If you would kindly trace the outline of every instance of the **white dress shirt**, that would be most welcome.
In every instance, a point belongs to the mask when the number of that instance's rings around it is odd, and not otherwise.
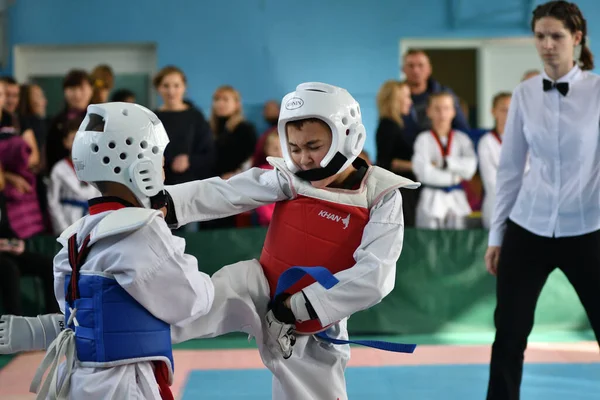
[[[544,73],[519,84],[513,93],[504,135],[497,178],[496,200],[489,239],[489,246],[500,246],[508,218],[536,235],[548,237],[561,237],[582,235],[600,229],[600,76],[576,67],[556,82],[569,82],[569,92],[564,96],[556,89],[543,91],[543,79],[552,80]],[[530,170],[524,174],[528,151]]]

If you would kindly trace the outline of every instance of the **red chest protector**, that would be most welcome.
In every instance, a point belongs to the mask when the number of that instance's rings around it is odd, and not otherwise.
[[[359,188],[355,190],[327,189],[316,189],[308,182],[300,179],[288,170],[282,158],[267,157],[267,161],[280,172],[286,175],[293,199],[276,204],[260,258],[260,263],[269,283],[273,298],[280,275],[288,269],[295,266],[308,267],[320,266],[326,268],[334,274],[352,267],[357,263],[353,255],[361,244],[363,232],[370,218],[371,207],[375,205],[388,193],[401,187],[417,188],[420,184],[378,167],[370,167],[363,178]],[[318,319],[296,323],[297,332],[305,334],[313,334],[326,330],[328,326],[323,327]],[[313,278],[306,276],[286,291],[291,294],[296,293],[315,282]]]
[[[365,207],[335,203],[331,201],[300,195],[293,200],[277,203],[267,234],[261,255],[260,261],[271,288],[271,296],[273,298],[280,274],[292,266],[322,266],[330,270],[333,274],[352,267],[355,263],[353,256],[361,241],[363,231],[369,219],[369,210]],[[324,330],[319,321],[319,319],[297,323],[297,331],[301,333],[315,333]],[[316,281],[307,275],[287,291],[291,293],[295,293]]]
[[[308,182],[298,178],[288,170],[283,159],[270,157],[266,160],[278,170],[287,176],[293,196],[293,200],[277,203],[269,227],[261,255],[260,262],[270,285],[271,297],[274,295],[280,275],[289,268],[295,266],[319,266],[327,268],[334,274],[352,267],[356,264],[354,254],[361,243],[363,232],[369,220],[371,207],[376,204],[388,193],[401,187],[418,188],[419,184],[378,167],[370,167],[363,178],[359,188],[355,190],[323,189],[316,189]],[[311,334],[326,330],[317,319],[296,323],[297,333]],[[287,293],[294,294],[315,282],[311,276],[306,276],[289,289]]]

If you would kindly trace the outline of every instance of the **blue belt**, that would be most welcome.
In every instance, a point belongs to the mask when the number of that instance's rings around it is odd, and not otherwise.
[[[281,274],[277,283],[275,295],[276,296],[290,288],[302,278],[308,274],[320,284],[327,289],[329,289],[337,284],[339,281],[329,270],[323,267],[302,267],[296,266],[288,269]],[[315,334],[317,337],[333,344],[353,344],[365,346],[388,351],[404,353],[413,353],[417,344],[408,344],[371,340],[342,340],[329,337],[325,331]]]
[[[87,201],[84,201],[72,199],[62,199],[61,198],[60,203],[64,205],[69,205],[82,208],[85,214],[89,213],[88,212],[89,206]]]
[[[463,186],[460,184],[456,184],[458,185],[446,186],[437,186],[427,185],[423,185],[423,188],[426,188],[438,190],[442,190],[447,193],[449,193],[456,190],[464,190]]]

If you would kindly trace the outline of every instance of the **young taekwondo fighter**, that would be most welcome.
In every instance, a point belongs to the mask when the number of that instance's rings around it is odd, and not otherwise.
[[[52,367],[36,398],[67,399],[133,399],[173,399],[169,386],[173,376],[173,361],[169,326],[183,323],[206,313],[210,309],[214,295],[214,288],[209,276],[199,271],[196,258],[184,253],[185,240],[172,235],[161,212],[151,208],[166,205],[163,189],[163,152],[169,141],[163,125],[153,112],[139,105],[127,103],[91,104],[72,145],[72,159],[78,178],[97,187],[103,196],[90,201],[89,213],[63,232],[58,240],[63,247],[54,258],[55,294],[68,326],[51,345],[31,387],[32,391],[38,391],[45,369]],[[67,360],[59,365],[63,355]]]

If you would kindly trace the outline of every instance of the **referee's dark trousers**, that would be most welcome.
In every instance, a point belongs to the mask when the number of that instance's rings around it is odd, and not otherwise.
[[[584,307],[597,339],[600,343],[600,231],[573,237],[548,238],[536,235],[509,220],[507,224],[500,255],[497,274],[497,304],[494,316],[496,331],[495,339],[492,348],[487,400],[518,400],[520,396],[520,388],[523,368],[524,352],[527,346],[527,339],[533,327],[536,303],[549,274],[556,268],[561,269],[573,286]]]

